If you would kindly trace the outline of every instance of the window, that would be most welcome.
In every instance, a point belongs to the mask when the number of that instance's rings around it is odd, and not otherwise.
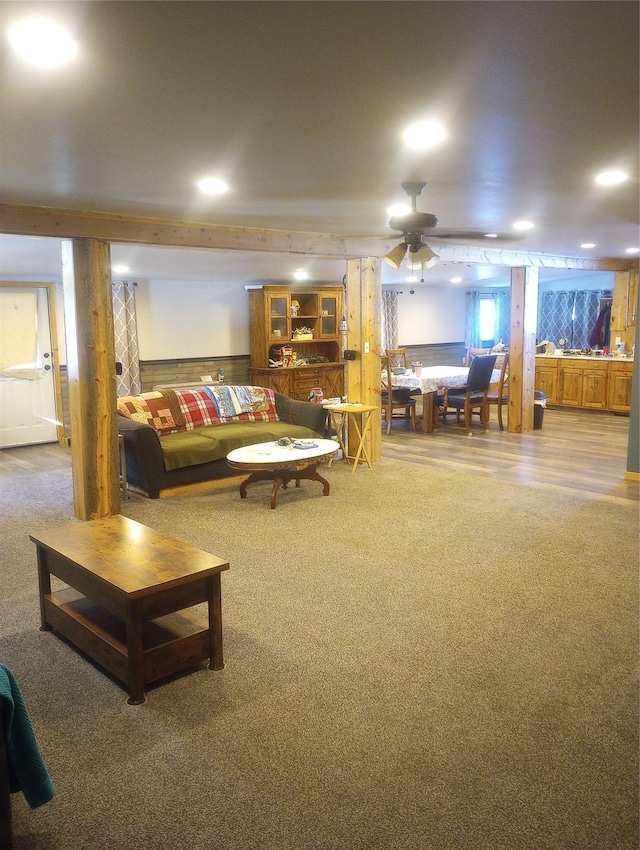
[[[493,345],[494,339],[494,330],[496,326],[496,305],[493,298],[481,298],[479,306],[479,334],[482,343],[488,343]]]

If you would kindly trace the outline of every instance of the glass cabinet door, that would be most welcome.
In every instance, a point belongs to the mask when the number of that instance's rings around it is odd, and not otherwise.
[[[337,297],[323,295],[321,299],[321,336],[326,337],[335,337],[338,332]]]
[[[274,296],[269,298],[269,333],[271,339],[279,339],[288,340],[290,335],[289,330],[289,315],[290,311],[289,300],[288,296]]]

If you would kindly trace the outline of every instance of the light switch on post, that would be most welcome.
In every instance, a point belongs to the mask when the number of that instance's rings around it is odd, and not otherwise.
[[[367,354],[370,352],[370,344],[367,340],[365,343],[364,341],[364,353]]]

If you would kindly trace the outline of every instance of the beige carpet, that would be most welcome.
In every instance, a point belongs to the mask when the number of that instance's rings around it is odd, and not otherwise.
[[[2,587],[0,658],[18,677],[58,793],[55,801],[32,813],[20,795],[14,797],[15,848],[257,850],[428,850],[543,850],[637,850],[638,774],[638,505],[522,485],[502,485],[467,474],[384,460],[373,469],[353,473],[342,463],[326,471],[333,489],[327,499],[312,481],[279,493],[277,510],[268,509],[269,484],[254,485],[242,502],[235,488],[156,501],[135,499],[122,505],[124,514],[230,560],[231,569],[223,575],[224,672],[199,669],[149,690],[144,706],[128,707],[124,690],[51,633],[39,633],[34,550],[28,532],[73,520],[69,484],[61,474],[25,475],[0,492]]]

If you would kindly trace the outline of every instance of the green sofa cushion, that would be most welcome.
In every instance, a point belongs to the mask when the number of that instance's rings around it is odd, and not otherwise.
[[[163,451],[165,470],[169,471],[187,466],[193,466],[224,458],[232,450],[243,446],[272,441],[285,437],[308,439],[319,436],[313,430],[304,426],[291,424],[283,421],[273,422],[234,422],[203,426],[193,430],[158,437]]]

